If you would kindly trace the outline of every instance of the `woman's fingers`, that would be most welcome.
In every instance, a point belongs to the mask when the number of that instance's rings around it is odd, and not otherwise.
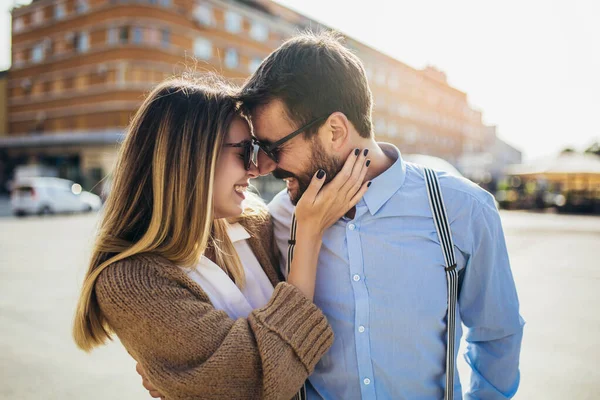
[[[357,148],[349,154],[342,168],[329,184],[328,187],[330,186],[336,191],[340,188],[344,186],[352,174],[353,169],[358,159],[363,153]]]
[[[309,185],[302,197],[306,199],[309,203],[309,204],[313,204],[315,200],[325,181],[325,176],[326,174],[324,170],[320,169],[313,176]]]
[[[347,201],[354,197],[357,191],[359,190],[367,172],[368,166],[370,162],[367,158],[368,152],[368,148],[360,151],[359,155],[354,164],[350,175],[338,190],[338,195]]]
[[[371,181],[367,181],[369,182],[363,182],[363,183],[358,191],[351,199],[349,203],[349,209],[350,209],[356,205],[364,195],[369,187],[371,186]]]
[[[367,157],[368,153],[368,149],[364,149],[366,150],[361,151],[360,155],[358,156],[352,171],[351,175],[340,189],[339,191],[341,195],[345,196],[346,199],[351,199],[356,193],[360,188],[362,183],[363,182],[368,170],[368,166],[370,165],[370,161]]]

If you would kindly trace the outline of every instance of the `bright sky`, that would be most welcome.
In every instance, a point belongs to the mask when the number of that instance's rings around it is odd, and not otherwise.
[[[486,124],[497,124],[500,137],[524,151],[527,159],[554,153],[567,146],[582,149],[600,138],[600,0],[455,0],[451,1],[441,0],[368,0],[277,0],[283,4],[384,52],[416,68],[431,64],[447,73],[450,84],[467,93],[473,106],[482,110]],[[10,0],[0,0],[0,70],[9,67],[10,21],[8,12]]]

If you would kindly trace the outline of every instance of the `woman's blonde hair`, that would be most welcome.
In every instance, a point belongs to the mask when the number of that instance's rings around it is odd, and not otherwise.
[[[216,263],[224,269],[240,287],[244,284],[243,268],[227,232],[226,220],[214,220],[213,203],[214,172],[218,156],[233,118],[239,115],[233,90],[216,79],[197,81],[185,78],[167,80],[158,85],[147,97],[131,121],[126,137],[121,147],[113,178],[113,187],[107,200],[97,239],[83,284],[75,315],[73,334],[76,345],[86,352],[110,339],[111,330],[97,303],[94,288],[98,276],[111,264],[140,253],[159,254],[177,265],[191,267],[195,265],[204,251],[210,247],[216,258]]]

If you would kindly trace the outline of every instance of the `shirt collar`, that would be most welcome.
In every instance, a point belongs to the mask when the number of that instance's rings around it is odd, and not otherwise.
[[[239,223],[235,223],[228,226],[228,234],[233,244],[234,243],[240,241],[249,239],[251,237],[250,235],[243,226]]]
[[[387,143],[378,142],[379,146],[388,157],[396,160],[390,167],[381,174],[372,180],[373,184],[367,191],[363,197],[364,201],[372,215],[378,212],[381,207],[399,190],[405,181],[406,171],[406,165],[401,156],[399,149],[394,145]]]

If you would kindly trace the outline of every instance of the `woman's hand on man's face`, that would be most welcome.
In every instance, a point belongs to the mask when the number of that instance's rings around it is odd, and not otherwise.
[[[370,183],[364,181],[370,162],[367,158],[368,150],[355,149],[350,154],[340,172],[334,177],[332,181],[325,185],[325,174],[323,170],[319,170],[313,177],[309,186],[296,206],[296,216],[303,230],[308,229],[316,234],[320,235],[355,206],[365,193]]]

